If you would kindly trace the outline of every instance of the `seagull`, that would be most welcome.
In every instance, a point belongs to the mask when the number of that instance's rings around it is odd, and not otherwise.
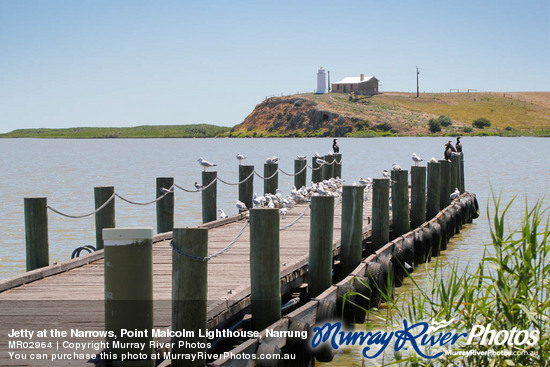
[[[195,182],[194,184],[195,188],[199,191],[203,189],[203,185],[198,184],[198,182]]]
[[[422,161],[423,161],[423,159],[419,157],[416,153],[413,152],[412,155],[412,160],[414,161],[415,165],[415,166]]]
[[[247,211],[248,209],[245,204],[241,201],[237,200],[236,205],[236,206],[240,213],[240,211]]]
[[[372,185],[373,182],[372,179],[373,178],[367,177],[367,179],[361,178],[358,179],[360,185],[365,186]]]
[[[460,192],[458,188],[455,188],[455,191],[450,195],[450,199],[453,200],[457,198],[460,194]]]
[[[267,158],[265,163],[268,164],[274,164],[278,163],[279,159],[278,157],[274,156],[270,158]]]
[[[298,155],[296,157],[297,160],[305,160],[306,158],[306,156]]]
[[[220,219],[224,219],[228,218],[228,215],[222,210],[224,209],[218,209],[219,217]]]
[[[283,217],[285,217],[287,213],[287,210],[289,209],[287,209],[285,204],[283,204],[283,206],[280,210],[280,215]]]
[[[239,163],[240,165],[241,163],[241,161],[247,158],[248,157],[246,157],[240,153],[237,153],[236,158],[238,159]]]
[[[383,170],[382,173],[383,178],[390,179],[390,175],[388,171],[387,170]]]
[[[214,164],[205,160],[201,157],[196,161],[198,161],[200,165],[204,167],[204,171],[206,171],[206,168],[216,166],[216,164]]]
[[[328,151],[327,155],[329,156],[333,156],[333,152],[332,151]]]
[[[401,169],[401,168],[395,161],[392,165],[392,170],[396,171],[400,171]]]
[[[161,187],[160,190],[163,195],[165,195],[169,193],[173,193],[174,191],[167,189],[163,187]]]
[[[320,165],[321,166],[327,164],[327,163],[324,159],[320,158],[317,158],[316,161],[316,163]]]
[[[337,139],[333,139],[333,144],[332,146],[334,153],[339,153],[339,147],[336,141],[337,141]]]
[[[321,157],[318,152],[315,152],[314,155],[315,158],[321,158]]]
[[[438,163],[438,160],[434,157],[432,157],[429,162],[434,163]]]
[[[458,136],[457,139],[457,141],[455,145],[456,147],[456,151],[458,152],[462,152],[462,145],[460,141],[460,136]]]

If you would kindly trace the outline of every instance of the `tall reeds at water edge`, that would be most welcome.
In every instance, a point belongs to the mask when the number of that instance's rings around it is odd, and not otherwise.
[[[445,332],[470,333],[478,324],[486,327],[490,324],[490,329],[497,332],[503,330],[510,331],[539,331],[539,339],[535,345],[522,344],[523,336],[515,343],[506,342],[502,345],[487,343],[481,344],[481,337],[474,338],[471,344],[467,344],[467,338],[461,338],[457,344],[450,346],[425,348],[426,354],[433,355],[450,349],[454,353],[434,359],[423,359],[409,348],[404,353],[396,352],[390,365],[416,366],[550,366],[550,256],[548,208],[543,208],[542,200],[530,208],[526,202],[525,212],[518,229],[513,230],[508,227],[506,216],[513,200],[502,210],[500,199],[492,195],[494,214],[487,206],[487,214],[490,224],[492,243],[487,245],[482,259],[473,272],[459,270],[457,264],[443,266],[436,257],[434,268],[429,270],[427,282],[418,283],[410,273],[412,287],[393,300],[388,294],[382,296],[388,307],[383,314],[379,309],[367,310],[367,328],[371,328],[368,317],[385,317],[387,331],[403,329],[402,318],[410,322],[453,321],[448,327],[433,333]],[[457,351],[470,352],[459,355]],[[506,333],[501,333],[501,340]]]

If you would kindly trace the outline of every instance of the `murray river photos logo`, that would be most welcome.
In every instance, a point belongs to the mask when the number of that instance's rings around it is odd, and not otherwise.
[[[389,331],[348,331],[343,329],[341,322],[328,322],[321,326],[314,327],[310,346],[314,349],[323,343],[328,343],[334,350],[351,345],[363,346],[362,354],[366,358],[372,359],[377,357],[385,351],[387,347],[393,344],[394,351],[399,351],[409,344],[419,356],[428,359],[433,359],[442,356],[445,352],[441,352],[431,355],[423,353],[433,347],[448,346],[455,345],[461,338],[466,339],[466,346],[478,342],[482,345],[494,345],[501,346],[505,344],[510,346],[527,344],[532,347],[538,343],[540,331],[536,330],[518,330],[514,328],[510,330],[493,330],[491,324],[485,325],[474,325],[470,332],[442,331],[455,321],[454,320],[437,322],[432,320],[431,326],[428,322],[419,322],[412,325],[404,318],[402,330]]]

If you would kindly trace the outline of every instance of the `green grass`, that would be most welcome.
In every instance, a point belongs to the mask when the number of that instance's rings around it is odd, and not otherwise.
[[[403,366],[426,366],[430,365],[453,366],[546,366],[550,358],[550,245],[548,241],[550,234],[548,212],[540,202],[531,207],[526,204],[525,214],[518,229],[511,231],[505,218],[511,202],[503,210],[499,198],[493,197],[494,214],[487,209],[492,241],[482,259],[473,272],[460,272],[457,265],[441,265],[437,257],[435,268],[428,273],[429,279],[426,285],[417,284],[411,273],[412,289],[404,293],[397,299],[386,296],[387,313],[374,309],[366,311],[371,318],[386,318],[387,328],[391,329],[392,320],[401,320],[406,317],[411,322],[431,320],[459,320],[444,330],[469,333],[475,325],[491,325],[492,330],[540,330],[539,342],[533,346],[525,345],[480,345],[479,339],[471,345],[465,345],[465,341],[454,346],[453,350],[512,351],[517,355],[468,355],[444,355],[435,361],[424,360],[413,352],[401,355],[396,353],[397,360],[389,364]],[[437,351],[432,348],[432,356]]]
[[[54,129],[46,129],[42,128],[36,129],[20,129],[4,134],[0,134],[0,138],[203,138],[220,136],[228,132],[231,128],[205,124],[197,124],[193,125],[148,125],[133,127],[123,127],[119,128],[113,127],[85,127]]]

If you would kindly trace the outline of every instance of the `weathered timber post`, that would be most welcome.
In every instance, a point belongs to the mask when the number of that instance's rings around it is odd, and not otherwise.
[[[157,224],[157,233],[163,233],[172,231],[174,223],[174,193],[168,193],[161,199],[156,202]],[[174,179],[173,177],[161,177],[156,179],[156,198],[158,198],[165,194],[165,190],[173,189]]]
[[[49,253],[48,230],[47,207],[47,198],[24,198],[24,205],[25,227],[26,249],[26,270],[29,271],[49,265]]]
[[[411,206],[410,210],[411,228],[417,228],[426,221],[426,167],[419,166],[411,167]]]
[[[187,255],[206,258],[208,254],[208,230],[200,228],[176,228],[173,232],[172,274],[172,330],[180,330],[193,331],[194,337],[190,342],[206,346],[206,337],[204,333],[207,327],[207,262],[192,258]],[[189,339],[183,336],[170,341],[175,343],[171,353],[180,354],[194,354],[198,352],[206,353],[206,348],[180,346],[180,342]],[[198,358],[193,361],[181,359],[175,359],[171,361],[173,367],[186,366],[205,366],[206,360],[202,358]]]
[[[144,353],[144,360],[139,362],[139,366],[155,366],[154,360],[149,359],[154,349],[149,345],[153,339],[151,334],[153,327],[153,273],[152,248],[153,228],[113,228],[103,230],[104,248],[104,280],[105,302],[105,331],[114,331],[115,337],[106,337],[109,347],[109,351],[120,356],[128,353],[137,354]],[[134,336],[121,335],[121,329],[144,331]],[[115,340],[125,347],[115,348],[113,344]],[[146,343],[144,348],[138,347],[139,343]]]
[[[451,193],[454,192],[455,188],[458,188],[459,184],[459,172],[460,166],[459,168],[460,162],[459,163],[460,158],[460,154],[458,153],[452,153],[451,158],[451,170],[450,187]]]
[[[254,170],[254,166],[250,165],[239,165],[239,183],[240,181],[239,188],[239,200],[245,204],[247,208],[253,208],[252,198],[253,200],[253,184],[254,176],[253,174]],[[248,176],[252,175],[247,181],[243,182]]]
[[[264,193],[276,194],[276,190],[278,189],[278,163],[264,163],[264,177],[266,178],[264,181]]]
[[[362,257],[363,223],[363,204],[364,186],[347,186],[343,186],[342,199],[341,232],[341,251],[340,255],[341,261],[341,268],[340,277],[343,279],[357,267],[361,261]]]
[[[317,196],[312,198],[311,203],[311,207],[309,247],[309,277],[308,281],[309,289],[309,297],[313,298],[319,295],[326,289],[332,285],[332,258],[334,215],[334,197]]]
[[[217,182],[215,182],[207,188],[202,190],[202,222],[205,223],[213,221],[217,219]],[[202,171],[202,186],[206,187],[213,181],[217,179],[217,171]]]
[[[278,209],[270,209],[260,208],[250,210],[250,264],[251,286],[251,302],[252,326],[254,330],[260,331],[281,318],[280,270],[279,235],[280,216]]]
[[[451,184],[451,162],[444,160],[439,160],[440,168],[440,210],[444,208],[450,204]]]
[[[459,189],[462,194],[465,190],[465,186],[464,167],[464,155],[462,151],[460,154],[460,178]]]
[[[323,180],[327,180],[333,177],[333,170],[335,163],[333,163],[334,161],[334,156],[332,155],[325,155],[323,159],[328,163],[322,166],[322,178]]]
[[[373,250],[375,251],[379,249],[389,242],[389,194],[390,180],[386,179],[374,178],[373,181],[372,215],[372,234]]]
[[[298,189],[299,189],[304,186],[306,186],[307,176],[307,168],[305,168],[308,162],[304,159],[296,159],[294,162],[294,186]]]
[[[115,209],[114,186],[103,186],[99,187],[94,187],[95,210],[103,206],[104,207],[95,214],[96,243],[96,249],[98,250],[103,248],[103,241],[102,232],[103,228],[113,228],[116,226],[115,221]],[[111,200],[109,203],[105,204],[110,198]]]
[[[441,174],[440,175],[441,164],[438,162],[428,162],[427,175],[428,173],[427,184],[427,218],[430,219],[434,217],[439,212],[440,208]]]
[[[392,209],[393,231],[394,238],[400,236],[410,230],[409,198],[408,179],[408,170],[391,170],[392,188]]]
[[[335,162],[333,166],[333,177],[335,178],[337,177],[342,178],[342,154],[340,153],[336,153],[335,155],[334,153],[334,158]]]
[[[312,170],[312,181],[313,183],[317,183],[322,181],[322,169],[324,168],[318,168],[321,166],[316,162],[317,158],[316,157],[312,157],[312,166],[311,164]]]

